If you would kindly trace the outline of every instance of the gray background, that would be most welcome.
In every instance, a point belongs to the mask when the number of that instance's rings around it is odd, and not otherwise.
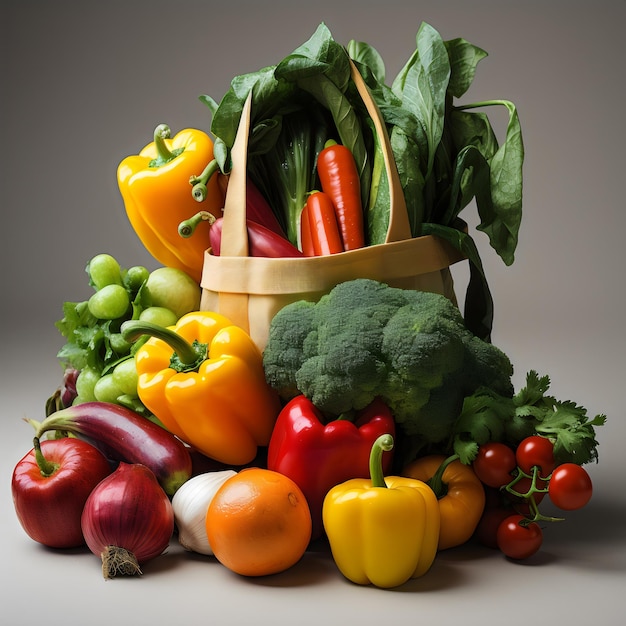
[[[0,172],[3,360],[0,454],[0,529],[5,567],[0,602],[10,624],[63,624],[107,624],[124,606],[134,624],[190,623],[258,624],[379,623],[383,620],[473,624],[543,622],[616,624],[615,610],[624,591],[626,498],[623,487],[624,404],[624,231],[624,63],[623,32],[626,4],[622,1],[341,2],[246,2],[178,1],[43,2],[8,0],[0,8],[2,139]],[[142,264],[156,268],[127,222],[114,177],[118,161],[149,143],[154,125],[166,121],[174,131],[187,127],[209,128],[210,116],[196,96],[207,92],[219,101],[233,76],[276,63],[310,36],[323,20],[338,41],[364,40],[380,50],[392,78],[412,52],[420,21],[430,22],[446,39],[460,36],[489,51],[464,102],[505,97],[518,106],[526,149],[523,225],[515,264],[507,269],[477,235],[496,305],[494,340],[514,360],[517,385],[531,367],[551,376],[553,395],[585,405],[591,413],[608,413],[609,423],[598,431],[601,463],[588,467],[596,487],[591,505],[546,530],[543,551],[522,566],[471,546],[439,555],[429,575],[398,592],[355,587],[342,580],[325,554],[312,553],[288,573],[257,581],[240,580],[213,561],[182,554],[174,545],[167,556],[146,567],[143,579],[103,582],[96,558],[81,551],[63,556],[36,545],[25,536],[14,515],[9,490],[11,468],[29,448],[31,433],[21,417],[42,418],[44,401],[61,380],[55,353],[63,342],[54,327],[63,301],[83,299],[90,293],[83,267],[98,251],[113,254],[123,266]],[[460,292],[466,279],[463,267],[454,270]],[[507,119],[496,110],[490,115],[502,129]],[[473,206],[464,215],[471,224],[476,222]]]

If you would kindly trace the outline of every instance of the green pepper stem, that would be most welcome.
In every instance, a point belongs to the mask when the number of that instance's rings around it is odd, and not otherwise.
[[[133,342],[145,335],[157,338],[167,343],[174,351],[171,361],[169,366],[180,372],[196,370],[202,361],[206,360],[207,350],[206,344],[195,342],[191,344],[178,334],[172,330],[147,321],[131,320],[122,323],[121,332],[126,341]]]
[[[212,159],[207,165],[201,174],[196,176],[191,176],[189,182],[192,186],[192,195],[196,201],[201,202],[206,199],[207,191],[207,186],[211,177],[219,171],[219,165],[217,159]]]
[[[37,435],[33,440],[33,444],[35,456],[36,461],[39,467],[41,474],[46,477],[50,476],[58,469],[59,465],[53,462],[47,460],[44,456],[41,450],[40,440]]]
[[[378,437],[372,446],[370,454],[369,465],[372,486],[375,487],[387,488],[387,485],[384,479],[384,475],[382,465],[382,456],[385,451],[389,451],[393,448],[394,442],[392,435],[388,434],[383,434]]]
[[[154,142],[157,153],[157,157],[151,160],[149,167],[160,167],[171,161],[183,152],[185,148],[179,148],[172,151],[166,145],[165,140],[170,138],[171,134],[171,131],[169,126],[165,124],[160,124],[155,128],[154,135]]]
[[[442,478],[445,471],[450,464],[459,458],[458,454],[454,454],[443,460],[434,475],[428,479],[427,483],[439,500],[447,494],[447,483],[444,482]]]
[[[216,220],[215,216],[209,212],[205,211],[200,211],[190,218],[181,222],[178,227],[178,234],[184,238],[188,238],[192,236],[200,223],[207,220],[211,226]]]

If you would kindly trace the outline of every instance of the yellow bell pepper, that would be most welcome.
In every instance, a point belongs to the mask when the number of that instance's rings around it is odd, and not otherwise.
[[[332,488],[324,499],[322,515],[324,527],[335,563],[345,577],[355,583],[363,585],[371,584],[383,588],[395,587],[424,574],[430,569],[437,552],[440,521],[440,514],[436,496],[424,482],[400,476],[383,477],[382,453],[393,448],[393,436],[386,434],[380,436],[373,445],[370,460],[370,479],[351,479]]]
[[[225,317],[216,313],[203,311],[189,313],[180,318],[176,325],[165,328],[142,321],[127,321],[122,326],[122,334],[128,341],[135,341],[144,335],[152,335],[136,350],[135,357],[138,376],[137,393],[142,402],[167,429],[188,444],[212,459],[229,465],[240,466],[253,461],[260,446],[267,446],[280,408],[278,396],[266,383],[260,351],[247,333]]]
[[[154,258],[164,265],[183,270],[199,283],[200,282],[205,250],[209,247],[209,230],[192,238],[183,238],[178,231],[179,224],[198,212],[197,200],[204,200],[204,210],[219,218],[222,213],[224,197],[216,176],[208,175],[204,194],[198,197],[192,193],[192,184],[209,163],[217,165],[213,157],[213,142],[207,134],[199,130],[185,129],[170,138],[170,128],[162,123],[155,129],[153,142],[145,146],[138,155],[131,155],[122,160],[117,169],[118,184],[128,218],[139,239]]]

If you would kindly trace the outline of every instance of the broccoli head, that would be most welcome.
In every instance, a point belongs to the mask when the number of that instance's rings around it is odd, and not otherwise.
[[[300,301],[286,306],[273,318],[263,358],[267,381],[286,400],[302,392],[325,414],[336,415],[365,407],[376,397],[382,398],[393,411],[397,424],[407,436],[418,436],[428,444],[444,441],[449,435],[464,398],[480,387],[490,387],[505,395],[513,395],[511,362],[503,352],[473,335],[466,327],[460,311],[447,297],[437,294],[395,288],[371,279],[357,279],[339,284],[316,303]]]

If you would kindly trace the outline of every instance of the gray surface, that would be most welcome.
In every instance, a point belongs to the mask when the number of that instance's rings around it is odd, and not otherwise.
[[[269,624],[410,623],[521,624],[533,619],[568,624],[615,624],[624,589],[626,500],[623,484],[624,284],[623,234],[626,230],[623,192],[625,129],[621,109],[624,99],[622,30],[626,15],[625,2],[322,2],[302,4],[291,2],[37,2],[9,0],[1,8],[3,150],[1,154],[2,378],[0,489],[4,571],[0,597],[4,618],[11,624],[106,624],[125,610],[132,624]],[[526,148],[524,218],[517,261],[506,269],[477,235],[496,304],[495,342],[511,355],[519,384],[530,367],[551,375],[553,394],[609,415],[608,425],[599,430],[600,463],[589,468],[595,483],[594,497],[586,509],[567,515],[567,522],[548,527],[543,551],[523,565],[510,563],[496,554],[469,547],[439,555],[429,575],[395,592],[353,586],[342,579],[325,553],[311,553],[291,571],[254,582],[232,575],[213,560],[183,554],[178,548],[146,567],[143,579],[103,582],[96,558],[87,553],[58,554],[30,542],[19,526],[10,501],[9,480],[13,466],[29,448],[31,432],[21,417],[42,418],[44,401],[60,380],[55,353],[62,342],[54,327],[64,300],[81,299],[88,294],[84,265],[96,252],[110,252],[123,264],[155,266],[128,225],[114,177],[118,161],[148,143],[154,124],[165,121],[175,130],[186,126],[208,128],[210,117],[196,97],[205,91],[219,100],[234,75],[275,63],[309,37],[321,20],[326,22],[337,40],[361,39],[377,46],[393,76],[414,48],[414,38],[421,20],[429,22],[446,38],[461,36],[489,52],[466,99],[507,98],[518,104]],[[455,272],[460,290],[465,279],[462,270]]]

